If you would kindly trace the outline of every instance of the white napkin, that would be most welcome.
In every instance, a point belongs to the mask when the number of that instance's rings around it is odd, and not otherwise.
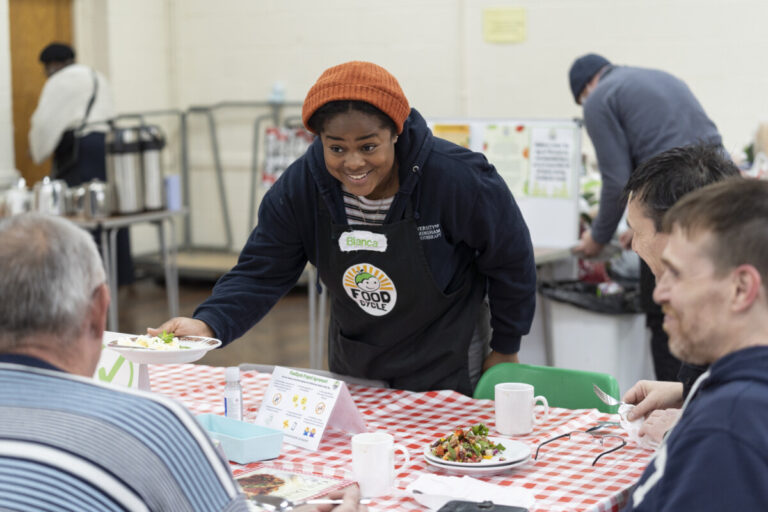
[[[418,502],[431,510],[437,510],[450,500],[461,500],[479,502],[489,500],[496,504],[522,507],[532,509],[535,504],[535,500],[532,492],[521,487],[501,486],[482,481],[468,476],[459,477],[443,476],[428,474],[421,474],[418,478],[407,486],[406,491]]]
[[[628,434],[631,441],[645,449],[654,450],[658,447],[658,443],[652,440],[647,436],[640,437],[639,430],[644,422],[644,418],[640,418],[633,421],[627,420],[627,414],[636,406],[624,403],[619,406],[618,412],[621,426]]]

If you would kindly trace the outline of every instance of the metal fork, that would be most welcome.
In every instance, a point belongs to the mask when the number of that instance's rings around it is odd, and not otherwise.
[[[625,405],[625,402],[618,400],[605,392],[595,384],[593,384],[593,389],[595,393],[601,401],[607,405],[612,406],[621,405]]]
[[[612,406],[619,405],[617,412],[620,418],[620,425],[626,430],[633,428],[638,428],[643,423],[644,419],[640,418],[630,421],[626,416],[637,406],[620,401],[604,392],[603,390],[593,383],[593,389],[600,400],[607,405]]]

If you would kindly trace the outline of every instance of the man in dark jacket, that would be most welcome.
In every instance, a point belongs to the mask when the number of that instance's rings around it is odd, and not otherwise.
[[[716,126],[708,117],[699,102],[684,82],[668,73],[658,70],[625,66],[616,66],[600,55],[588,54],[575,60],[569,71],[571,91],[577,104],[583,105],[586,129],[595,149],[602,180],[599,211],[589,230],[585,231],[575,252],[586,257],[596,256],[612,238],[623,213],[625,205],[621,193],[633,170],[643,162],[667,149],[697,143],[720,145],[721,139]],[[641,264],[641,294],[647,315],[647,324],[652,334],[651,344],[656,378],[660,380],[675,380],[681,363],[669,355],[666,338],[660,327],[661,316],[651,299],[654,283],[653,275],[645,264]],[[628,246],[630,236],[624,235],[622,242]]]
[[[0,220],[0,508],[5,511],[84,510],[245,512],[251,510],[225,459],[219,454],[202,425],[181,404],[160,394],[123,390],[92,379],[101,354],[110,295],[100,257],[90,236],[72,223],[57,216],[27,213]],[[331,509],[335,512],[367,512],[367,508],[358,504],[359,492],[355,485],[344,493],[344,504]],[[328,512],[331,506],[321,506],[304,512]]]
[[[638,483],[625,510],[640,511],[680,511],[763,510],[768,501],[768,386],[768,269],[765,256],[768,252],[768,181],[726,180],[691,193],[671,208],[664,218],[663,229],[670,237],[662,257],[663,270],[653,296],[665,311],[664,327],[668,333],[671,352],[687,363],[712,366],[695,383],[684,405],[680,419],[660,447]]]
[[[627,199],[627,221],[634,234],[631,246],[657,277],[663,272],[661,257],[668,240],[668,234],[662,232],[662,219],[665,213],[686,194],[710,184],[723,180],[740,176],[739,170],[718,146],[693,145],[668,150],[646,161],[634,170],[624,190],[624,194]],[[693,383],[707,368],[682,363],[676,381],[653,381],[641,380],[624,394],[624,401],[637,405],[628,415],[630,420],[647,417],[639,432],[641,436],[647,435],[657,444],[676,419],[680,408]]]

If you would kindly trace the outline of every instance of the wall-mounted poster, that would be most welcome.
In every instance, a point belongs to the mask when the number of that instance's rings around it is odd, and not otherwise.
[[[262,185],[266,190],[276,181],[288,166],[305,153],[307,149],[314,139],[314,135],[302,128],[268,127],[265,136],[266,145],[264,167],[262,178]]]
[[[571,179],[574,145],[573,128],[561,127],[535,127],[531,131],[530,178],[527,194],[534,197],[571,198]]]
[[[467,124],[435,124],[432,128],[434,136],[444,139],[466,148],[470,148],[470,126]]]
[[[529,172],[529,141],[530,131],[524,124],[515,124],[500,123],[496,124],[490,124],[485,127],[483,142],[483,152],[505,181],[515,197],[527,194],[527,184]]]
[[[569,248],[577,241],[579,232],[578,181],[581,169],[581,123],[574,119],[535,119],[509,118],[489,119],[445,118],[428,122],[435,136],[445,138],[475,151],[484,153],[490,163],[494,166],[513,194],[528,227],[534,246],[542,248]]]
[[[483,9],[483,36],[485,41],[491,43],[516,43],[525,42],[527,35],[526,10],[521,7],[495,7]]]

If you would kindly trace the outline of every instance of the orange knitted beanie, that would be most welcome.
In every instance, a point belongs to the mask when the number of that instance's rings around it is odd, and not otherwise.
[[[308,121],[319,108],[329,102],[340,100],[358,100],[372,104],[392,119],[396,126],[398,134],[402,132],[403,125],[410,112],[408,101],[395,77],[384,68],[370,62],[352,61],[332,67],[326,70],[308,92],[302,107],[302,118],[304,125],[308,128]]]

